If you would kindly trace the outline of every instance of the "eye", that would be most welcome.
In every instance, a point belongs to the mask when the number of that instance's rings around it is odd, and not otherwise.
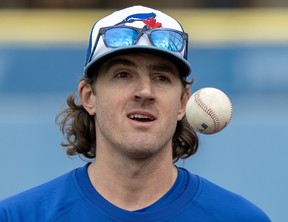
[[[120,72],[116,74],[115,77],[116,78],[123,79],[127,78],[131,78],[131,75],[129,73],[125,72]]]
[[[170,78],[164,75],[159,75],[154,78],[154,79],[158,81],[165,82],[171,82]]]

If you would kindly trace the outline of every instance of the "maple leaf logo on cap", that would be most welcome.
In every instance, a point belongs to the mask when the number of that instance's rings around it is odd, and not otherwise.
[[[144,22],[147,26],[147,27],[152,29],[154,28],[158,28],[162,27],[162,23],[158,22],[155,21],[157,20],[153,17],[148,18],[150,19],[145,19]]]

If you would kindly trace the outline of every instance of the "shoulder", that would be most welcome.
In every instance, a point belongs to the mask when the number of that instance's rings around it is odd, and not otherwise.
[[[270,220],[266,214],[258,207],[254,204],[243,197],[239,195],[225,189],[201,177],[197,176],[199,179],[199,186],[198,191],[195,197],[196,204],[204,211],[209,214],[216,219],[220,221],[231,221],[260,222],[269,222]]]
[[[44,217],[45,218],[49,218],[49,213],[59,210],[74,201],[80,198],[80,195],[75,192],[77,186],[77,182],[75,178],[76,169],[59,177],[43,184],[18,194],[5,199],[0,202],[0,221],[23,221],[23,217],[27,219],[24,221],[45,221]]]
[[[213,183],[202,177],[193,174],[188,172],[190,176],[191,180],[189,181],[194,181],[194,184],[190,183],[189,184],[190,187],[195,186],[199,186],[194,196],[193,201],[194,205],[203,213],[201,214],[209,215],[210,218],[214,218],[215,221],[226,221],[243,222],[241,221],[250,222],[267,222],[271,221],[265,213],[258,207],[254,204],[243,197],[219,186]],[[197,178],[197,183],[195,183],[195,178]]]

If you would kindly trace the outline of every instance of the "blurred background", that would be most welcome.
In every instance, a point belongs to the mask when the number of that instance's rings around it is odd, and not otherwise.
[[[208,136],[200,135],[200,149],[196,155],[187,160],[178,162],[179,165],[249,199],[265,211],[273,221],[287,221],[288,175],[288,144],[287,140],[288,116],[288,1],[282,0],[227,0],[219,1],[205,0],[201,1],[191,0],[164,1],[96,0],[1,0],[0,5],[0,172],[1,181],[0,200],[47,181],[85,163],[78,157],[67,157],[64,149],[59,145],[64,138],[55,123],[55,116],[66,106],[65,101],[68,94],[77,90],[77,85],[82,75],[87,43],[92,25],[100,18],[115,10],[134,4],[140,4],[160,9],[179,20],[190,37],[189,61],[192,65],[192,75],[195,80],[192,91],[208,86],[221,89],[229,96],[233,104],[234,113],[230,124],[220,133]]]

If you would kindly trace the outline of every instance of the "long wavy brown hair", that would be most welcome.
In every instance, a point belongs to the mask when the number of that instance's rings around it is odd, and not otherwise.
[[[61,145],[66,148],[67,148],[66,152],[69,156],[74,155],[82,155],[89,159],[94,159],[96,156],[96,138],[95,123],[94,116],[91,116],[84,108],[81,104],[77,97],[75,93],[71,93],[67,98],[67,103],[68,107],[59,114],[56,118],[56,122],[60,127],[61,131],[66,138],[66,142],[62,142]],[[173,161],[176,162],[180,159],[185,159],[196,153],[199,143],[198,135],[189,124],[185,115],[182,120],[178,121],[175,132],[173,136],[172,143]],[[95,83],[97,74],[90,78],[83,78],[87,83],[92,85]],[[185,78],[181,79],[184,89],[188,84],[192,85],[193,81],[188,82]]]

